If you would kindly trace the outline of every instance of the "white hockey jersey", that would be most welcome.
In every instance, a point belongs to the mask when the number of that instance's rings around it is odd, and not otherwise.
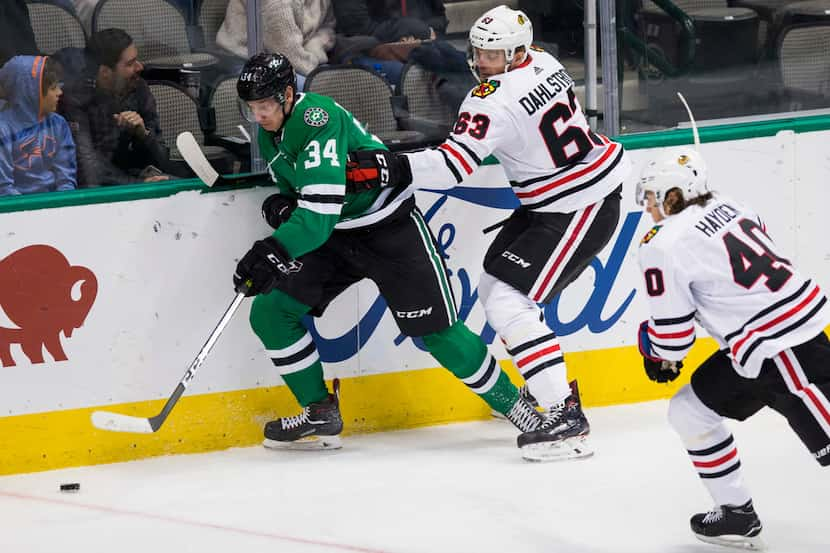
[[[600,201],[624,181],[630,172],[630,163],[621,145],[591,130],[573,91],[574,82],[559,61],[545,52],[533,49],[519,68],[496,76],[474,88],[460,107],[458,119],[448,139],[436,148],[408,154],[415,188],[445,189],[453,187],[474,171],[488,155],[493,154],[500,163],[522,205],[537,211],[568,213]]]
[[[677,361],[685,357],[695,340],[695,318],[723,348],[728,348],[736,372],[747,378],[757,378],[763,361],[786,349],[805,342],[822,332],[830,323],[826,297],[816,282],[803,276],[776,249],[759,217],[748,208],[718,193],[706,206],[691,206],[655,225],[641,241],[639,253],[651,315],[648,326],[649,337],[655,354],[663,359]]]

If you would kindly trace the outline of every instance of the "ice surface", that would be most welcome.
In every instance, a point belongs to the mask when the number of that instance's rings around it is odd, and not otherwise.
[[[389,433],[345,437],[343,450],[323,452],[272,451],[259,447],[4,477],[0,478],[0,552],[165,553],[338,552],[419,553],[495,552],[596,553],[602,552],[679,553],[730,551],[696,541],[688,529],[688,518],[695,512],[708,510],[712,503],[678,440],[665,421],[666,401],[588,410],[596,456],[586,460],[536,464],[521,461],[511,425],[497,420]],[[830,471],[820,469],[780,416],[766,409],[745,423],[731,423],[770,551],[786,553],[828,553],[828,539]],[[60,483],[81,482],[79,494],[60,493]]]

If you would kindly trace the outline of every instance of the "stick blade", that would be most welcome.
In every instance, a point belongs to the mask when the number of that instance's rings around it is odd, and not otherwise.
[[[97,428],[104,430],[118,432],[141,433],[153,433],[154,431],[150,423],[149,419],[102,411],[94,411],[91,416],[92,424]]]
[[[209,162],[195,138],[191,132],[186,131],[181,133],[177,136],[176,143],[178,150],[182,157],[198,177],[209,187],[213,186],[219,179],[219,174]]]

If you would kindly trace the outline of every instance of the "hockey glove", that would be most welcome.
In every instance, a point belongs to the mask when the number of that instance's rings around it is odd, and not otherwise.
[[[256,241],[251,248],[238,263],[233,279],[236,291],[251,296],[269,293],[275,288],[281,278],[293,272],[298,272],[303,264],[293,259],[279,242],[274,238],[270,236],[264,239]]]
[[[297,201],[281,194],[274,194],[265,199],[261,209],[263,217],[270,226],[276,230],[282,223],[286,222],[297,205]]]
[[[674,380],[679,376],[680,370],[683,366],[682,361],[673,362],[665,360],[654,355],[650,340],[648,333],[648,321],[643,321],[640,325],[638,333],[638,343],[639,351],[643,357],[645,372],[650,380],[660,383],[666,383]]]
[[[408,158],[404,155],[397,155],[387,150],[379,149],[375,150],[360,150],[352,152],[348,156],[346,176],[348,189],[355,190],[368,190],[376,188],[407,186],[412,183],[412,176]]]

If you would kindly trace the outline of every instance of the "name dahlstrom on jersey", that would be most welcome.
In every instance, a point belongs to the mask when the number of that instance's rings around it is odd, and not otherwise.
[[[561,69],[545,78],[545,81],[538,84],[527,94],[519,99],[519,103],[528,115],[532,115],[540,108],[556,97],[559,93],[573,85],[574,81],[568,74],[565,69]]]

